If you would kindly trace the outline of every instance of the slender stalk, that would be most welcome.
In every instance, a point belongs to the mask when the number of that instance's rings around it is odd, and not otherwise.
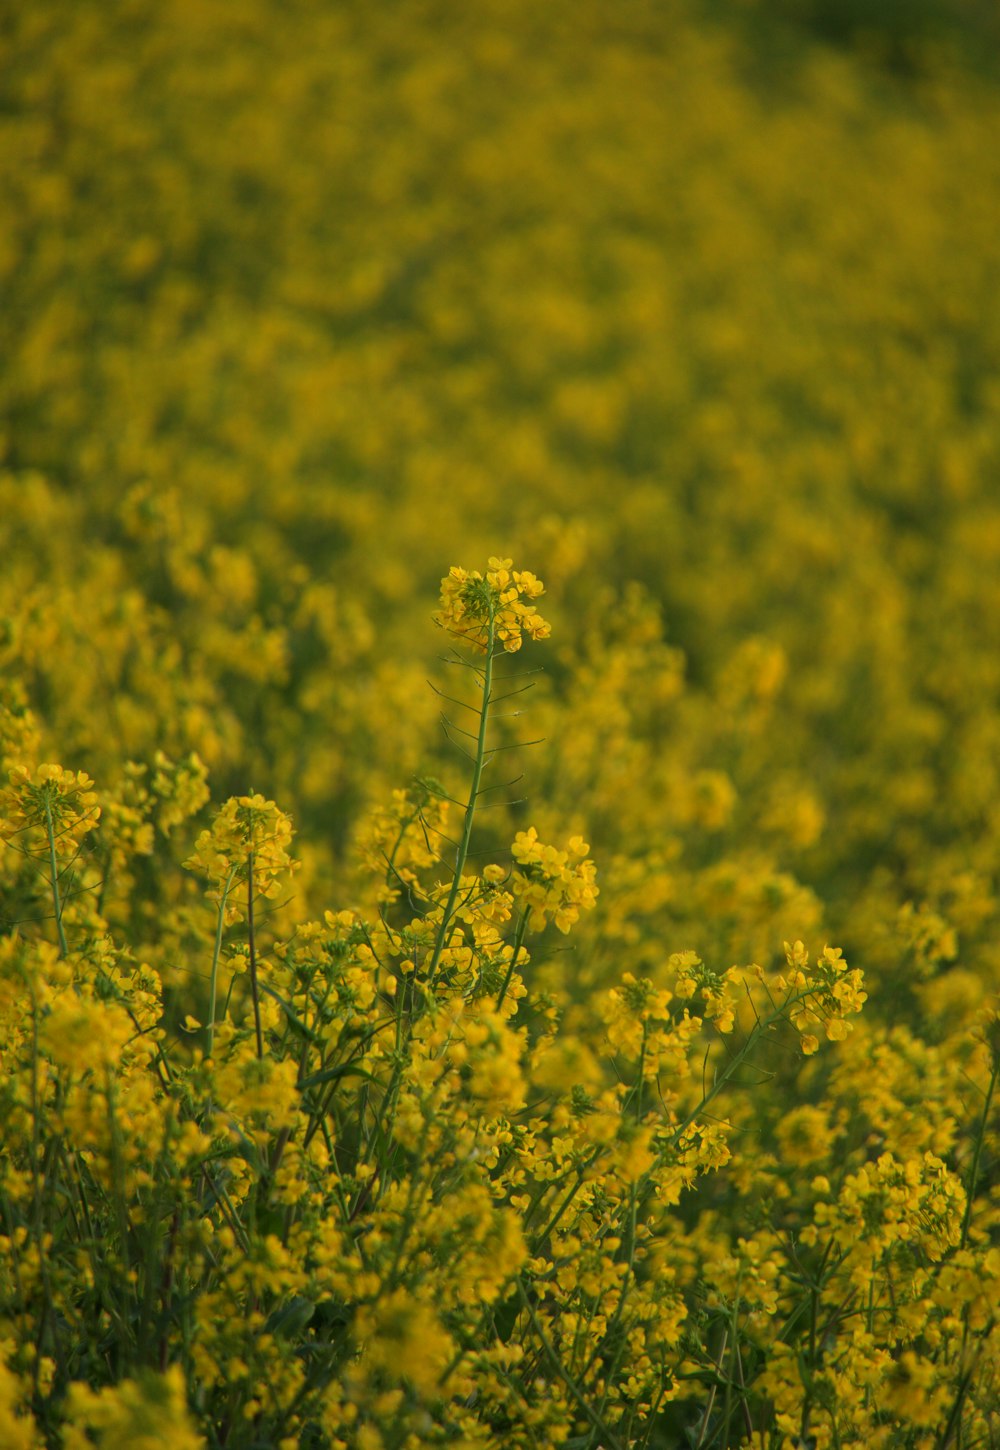
[[[699,1428],[698,1438],[694,1443],[694,1450],[702,1450],[706,1443],[706,1438],[712,1413],[717,1395],[718,1382],[712,1383]],[[728,1343],[729,1331],[727,1327],[723,1332],[717,1362],[718,1377],[721,1382],[722,1368]]]
[[[994,1054],[991,1074],[983,1110],[976,1138],[968,1188],[966,1205],[961,1232],[960,1247],[964,1249],[968,1240],[984,1140],[1000,1069],[1000,1051]]]
[[[546,1359],[551,1367],[563,1382],[596,1433],[600,1435],[603,1450],[622,1450],[621,1443],[601,1416],[587,1400],[578,1383],[563,1365],[549,1339],[525,1290],[522,1279],[519,1275],[516,1280],[516,1287],[524,1309],[539,1340]]]
[[[727,1439],[733,1411],[732,1400],[737,1399],[741,1409],[749,1443],[753,1444],[753,1427],[746,1392],[742,1363],[742,1351],[739,1339],[739,1309],[742,1281],[742,1270],[738,1277],[732,1310],[730,1350],[730,1370],[727,1377],[726,1392],[725,1430]],[[741,1392],[736,1395],[737,1387]]]
[[[635,1117],[637,1123],[641,1123],[643,1110],[644,1073],[648,1039],[648,1021],[644,1021],[636,1084],[635,1085]]]
[[[584,1180],[584,1173],[580,1171],[575,1182],[568,1191],[554,1214],[547,1224],[544,1230],[534,1242],[533,1252],[538,1255],[546,1242],[557,1226],[579,1192]],[[525,1220],[525,1227],[534,1210],[537,1204],[534,1204]],[[590,1166],[591,1159],[586,1166]]]
[[[228,896],[235,871],[235,867],[229,871],[220,899],[210,976],[209,997],[209,1020],[207,1025],[208,1043],[208,1056],[211,1057],[213,1049],[216,1017],[218,971],[225,920],[225,913]]]
[[[260,1002],[257,972],[253,907],[254,903],[253,890],[253,862],[254,854],[251,846],[248,856],[247,898],[248,926],[249,971],[255,1023],[256,1041],[258,1059],[263,1061],[264,1053],[260,1008]]]
[[[105,1070],[105,1090],[109,1135],[113,1204],[120,1242],[120,1265],[117,1266],[123,1320],[131,1320],[129,1301],[131,1297],[133,1268],[129,1242],[130,1234],[129,1201],[121,1132],[116,1110],[116,1094],[112,1069],[108,1066]],[[137,1347],[134,1322],[129,1322],[127,1331],[120,1335],[117,1347],[123,1369],[127,1368],[134,1360]]]
[[[53,1312],[54,1297],[48,1267],[48,1256],[45,1251],[43,1190],[45,1186],[39,1168],[42,1152],[41,1097],[39,1079],[38,1003],[32,986],[32,1054],[31,1077],[32,1139],[31,1165],[32,1185],[33,1227],[43,1293],[43,1304],[39,1318],[32,1375],[34,1395],[38,1396],[40,1359],[49,1319],[55,1319]]]
[[[995,1052],[983,1110],[976,1136],[960,1239],[960,1248],[966,1248],[970,1231],[983,1146],[1000,1069],[1000,1052]],[[946,1425],[938,1442],[941,1447],[948,1447],[953,1437],[958,1450],[962,1447],[964,1430],[963,1415],[965,1398],[972,1379],[972,1367],[967,1365],[968,1343],[970,1334],[968,1304],[962,1308],[962,1338],[959,1364],[961,1368],[957,1391]]]
[[[522,946],[532,908],[529,904],[525,909],[518,924],[513,942],[513,947],[511,960],[497,999],[497,1011],[501,1007],[512,979],[515,968]]]
[[[457,851],[454,873],[449,894],[439,927],[428,971],[428,986],[434,981],[442,952],[446,944],[456,902],[461,886],[462,875],[469,850],[477,800],[480,790],[482,775],[488,752],[486,742],[492,690],[495,637],[494,609],[491,603],[488,621],[488,633],[485,664],[482,675],[482,702],[479,714],[479,730],[468,799],[465,809],[462,834]]]
[[[54,830],[50,800],[47,793],[45,799],[46,824],[49,849],[50,876],[60,953],[60,958],[65,958],[69,952],[62,920],[62,905],[60,897],[58,867],[55,847]]]
[[[447,944],[461,888],[463,871],[469,852],[477,802],[481,789],[482,774],[489,757],[487,736],[493,684],[493,670],[496,641],[495,624],[495,603],[491,599],[488,605],[486,659],[482,674],[482,690],[476,750],[460,840],[457,850],[454,870],[447,899],[437,931],[427,971],[426,986],[430,989],[436,977],[442,954]],[[396,1058],[384,1098],[386,1133],[391,1131],[403,1070],[403,1059],[398,1032]],[[501,1001],[509,983],[512,966],[501,993]],[[415,993],[415,984],[410,985],[411,994]],[[415,996],[411,995],[411,1003],[415,1003]]]
[[[160,1372],[165,1373],[168,1367],[170,1346],[169,1331],[175,1276],[175,1253],[180,1227],[180,1208],[178,1204],[174,1209],[169,1230],[160,1285],[161,1313],[161,1330],[157,1361]]]

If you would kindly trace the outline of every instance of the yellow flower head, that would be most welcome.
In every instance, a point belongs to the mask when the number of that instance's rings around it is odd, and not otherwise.
[[[510,849],[518,868],[512,880],[513,894],[523,907],[532,907],[543,920],[549,916],[563,933],[567,933],[578,919],[581,911],[594,908],[599,891],[596,885],[596,866],[588,858],[590,846],[578,836],[571,838],[565,850],[540,843],[535,827],[518,833]]]
[[[231,797],[219,810],[211,826],[202,831],[185,866],[207,878],[213,884],[208,894],[210,900],[220,901],[231,894],[238,883],[246,883],[252,877],[254,893],[272,898],[280,894],[284,875],[299,865],[286,851],[292,837],[292,820],[271,801],[256,793],[252,796]],[[238,910],[235,903],[227,908],[227,915],[234,919]]]
[[[10,784],[0,798],[0,838],[10,838],[33,828],[51,831],[54,848],[58,856],[76,854],[82,837],[95,828],[101,813],[93,781],[83,772],[74,772],[56,764],[42,764],[34,768],[18,766],[10,772]]]
[[[550,625],[538,613],[534,605],[526,602],[535,599],[544,592],[542,583],[532,572],[512,570],[512,560],[490,556],[485,576],[478,571],[469,572],[455,565],[441,583],[441,607],[435,618],[441,626],[484,653],[499,643],[507,653],[519,650],[524,636],[534,639],[545,639],[551,632]]]

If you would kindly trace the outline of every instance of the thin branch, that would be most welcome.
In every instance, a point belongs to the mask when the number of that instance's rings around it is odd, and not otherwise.
[[[448,695],[428,679],[425,682],[438,697],[468,710],[477,717],[481,715],[481,709],[478,705],[471,704],[456,697]]]

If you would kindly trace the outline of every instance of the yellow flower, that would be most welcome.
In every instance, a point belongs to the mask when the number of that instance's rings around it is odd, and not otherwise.
[[[194,1429],[187,1412],[183,1376],[179,1366],[173,1366],[162,1375],[147,1373],[136,1381],[125,1379],[118,1384],[95,1391],[80,1383],[70,1385],[68,1397],[68,1420],[63,1439],[65,1450],[85,1450],[94,1444],[87,1431],[95,1431],[104,1450],[163,1450],[164,1445],[173,1450],[202,1450],[205,1441]]]
[[[93,781],[82,771],[74,772],[56,764],[43,764],[36,767],[16,766],[10,773],[10,783],[0,797],[0,838],[12,839],[31,829],[50,832],[56,854],[61,857],[74,855],[83,837],[97,826],[101,813]]]
[[[537,641],[550,635],[550,625],[538,614],[534,605],[524,601],[536,598],[544,591],[541,582],[530,572],[512,570],[512,560],[490,556],[485,576],[477,571],[471,572],[454,565],[441,583],[441,606],[435,618],[439,625],[483,653],[493,644],[499,643],[506,652],[517,652],[525,635]]]
[[[211,826],[200,833],[193,852],[185,863],[186,868],[197,872],[209,880],[212,888],[206,893],[211,901],[225,902],[226,921],[235,921],[246,908],[245,892],[237,892],[237,887],[252,880],[254,895],[274,898],[280,895],[286,875],[298,868],[298,863],[287,852],[292,836],[291,819],[262,795],[231,797],[217,813]]]
[[[587,858],[590,847],[580,836],[572,837],[565,850],[541,843],[535,827],[517,833],[510,849],[518,868],[512,877],[511,890],[516,901],[524,908],[530,907],[537,915],[541,926],[550,918],[561,932],[567,933],[583,911],[594,908],[599,891],[596,885],[596,866]]]

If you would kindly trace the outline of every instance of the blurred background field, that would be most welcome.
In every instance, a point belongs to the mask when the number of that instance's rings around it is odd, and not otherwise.
[[[446,567],[506,554],[544,578],[555,640],[516,739],[547,738],[524,756],[528,804],[490,818],[496,841],[528,822],[586,833],[602,875],[601,909],[580,933],[580,975],[654,966],[665,950],[694,947],[721,967],[779,951],[783,935],[835,940],[874,980],[872,1014],[941,1038],[998,985],[996,873],[1000,832],[1000,266],[1000,112],[992,5],[765,0],[757,4],[403,0],[383,5],[174,0],[167,3],[45,3],[8,8],[2,26],[0,310],[0,665],[9,756],[26,706],[41,728],[40,751],[116,790],[126,762],[199,753],[216,799],[253,787],[293,813],[305,866],[294,911],[351,900],[358,822],[418,770],[456,779],[427,680],[441,644],[429,620]],[[104,904],[166,966],[146,902],[125,883]]]

